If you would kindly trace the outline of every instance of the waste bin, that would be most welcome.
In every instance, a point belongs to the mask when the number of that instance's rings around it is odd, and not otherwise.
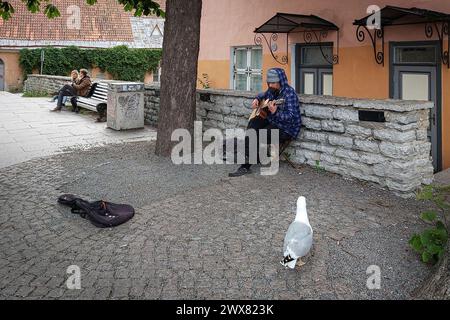
[[[107,126],[115,130],[123,130],[140,128],[144,128],[144,84],[136,82],[110,82],[109,87],[107,107]]]

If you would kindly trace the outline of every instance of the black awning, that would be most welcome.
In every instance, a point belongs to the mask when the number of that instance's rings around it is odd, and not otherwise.
[[[375,25],[376,29],[370,30],[369,25],[374,21],[368,21],[369,18],[373,19],[373,13],[361,19],[355,20],[353,24],[357,26],[356,35],[358,41],[362,43],[365,39],[364,29],[370,38],[374,51],[374,56],[377,63],[384,65],[384,42],[385,28],[391,26],[425,24],[425,36],[429,39],[433,38],[433,34],[437,34],[441,52],[441,57],[443,64],[450,68],[450,61],[449,57],[450,49],[450,14],[415,7],[411,8],[406,8],[391,6],[387,6],[379,11],[380,15],[380,25]],[[444,48],[444,38],[448,39],[447,48]],[[381,44],[377,45],[380,40]]]
[[[405,25],[425,23],[450,21],[450,15],[445,13],[425,9],[415,8],[417,7],[410,8],[406,8],[391,6],[387,6],[380,10],[381,18],[381,26]],[[367,19],[373,15],[371,14],[365,17],[354,21],[353,25],[363,26],[367,26]]]
[[[254,33],[288,33],[298,31],[303,31],[312,29],[325,30],[339,30],[339,28],[334,24],[326,20],[321,18],[314,15],[306,15],[294,14],[282,13],[278,13],[271,18],[261,26],[255,29]]]
[[[275,15],[262,25],[254,30],[255,36],[255,45],[262,45],[263,38],[266,43],[272,56],[277,62],[283,65],[288,64],[288,55],[283,56],[280,63],[277,55],[273,54],[277,49],[276,45],[274,45],[278,38],[278,33],[286,34],[286,54],[289,50],[288,39],[289,33],[303,32],[305,41],[307,43],[311,43],[311,41],[316,40],[323,56],[331,64],[337,64],[339,60],[339,28],[334,24],[326,20],[314,15],[308,15],[281,13],[277,13]],[[336,31],[337,53],[330,57],[324,54],[322,47],[322,40],[328,36],[328,31]],[[265,34],[267,33],[272,34],[268,40]]]

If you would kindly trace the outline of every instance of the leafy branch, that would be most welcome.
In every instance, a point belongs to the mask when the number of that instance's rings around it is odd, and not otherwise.
[[[450,204],[445,201],[450,192],[450,186],[443,186],[445,187],[429,185],[431,186],[425,186],[417,196],[418,200],[426,200],[431,201],[438,207],[438,211],[432,210],[422,212],[421,217],[422,220],[434,226],[421,232],[423,233],[413,235],[409,242],[410,246],[418,253],[421,255],[421,260],[426,263],[436,264],[443,256],[445,252],[448,239],[448,225],[446,217],[450,208]],[[442,217],[443,221],[437,219],[440,215]]]
[[[210,88],[210,82],[209,77],[207,73],[204,73],[202,74],[203,80],[199,78],[198,79],[198,80],[204,89],[206,89]]]
[[[125,11],[134,11],[134,16],[151,15],[155,15],[164,18],[166,13],[160,8],[160,4],[152,0],[116,0],[123,6]],[[0,15],[3,20],[9,20],[12,16],[15,11],[13,7],[10,3],[6,1],[0,0]],[[58,8],[49,1],[51,0],[44,0],[45,3],[47,3],[44,8],[44,14],[50,19],[55,18],[60,16],[60,12]],[[40,12],[42,0],[22,0],[29,12],[35,13]],[[95,5],[97,2],[97,0],[86,0],[87,5]]]

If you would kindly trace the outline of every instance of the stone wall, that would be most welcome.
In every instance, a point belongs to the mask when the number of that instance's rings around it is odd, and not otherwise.
[[[302,117],[302,130],[298,138],[286,151],[294,163],[303,163],[345,176],[376,183],[402,196],[413,196],[416,189],[422,184],[430,184],[434,175],[430,154],[431,144],[427,141],[428,110],[434,106],[431,102],[388,100],[369,100],[319,96],[299,95]],[[203,121],[203,129],[214,128],[226,129],[227,128],[246,127],[254,94],[229,90],[197,90],[197,119]],[[145,115],[146,123],[156,126],[159,106],[159,86],[146,86],[145,101]],[[377,116],[384,117],[384,122],[366,121],[360,120],[360,111],[378,112]]]
[[[50,94],[56,93],[60,90],[63,85],[70,83],[72,81],[70,77],[62,76],[43,75],[35,74],[29,74],[26,79],[24,83],[24,92],[38,91],[43,92]],[[123,82],[124,81],[115,80],[101,79],[91,78],[92,82],[96,82],[99,81],[109,83]],[[131,81],[127,83],[132,83]]]
[[[58,92],[61,87],[71,81],[71,77],[61,76],[41,75],[33,74],[29,74],[27,78],[24,83],[24,92],[30,92],[34,91],[45,92],[49,94],[54,94],[52,93]]]

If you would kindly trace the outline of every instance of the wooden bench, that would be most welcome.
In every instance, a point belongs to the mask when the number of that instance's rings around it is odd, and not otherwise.
[[[98,112],[98,107],[104,107],[106,110],[107,100],[108,88],[108,84],[103,82],[97,82],[92,84],[91,89],[87,97],[78,97],[77,100],[78,106],[93,111]]]

